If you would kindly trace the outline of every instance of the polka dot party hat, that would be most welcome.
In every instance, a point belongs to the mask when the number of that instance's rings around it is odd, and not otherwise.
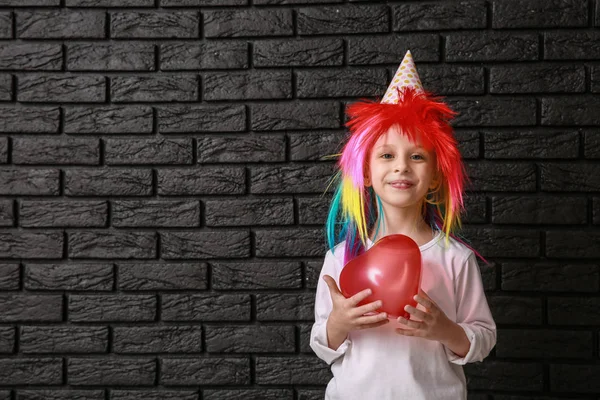
[[[397,104],[399,100],[398,91],[404,87],[413,87],[418,92],[423,92],[423,88],[410,51],[407,51],[388,88],[381,102],[383,103]]]

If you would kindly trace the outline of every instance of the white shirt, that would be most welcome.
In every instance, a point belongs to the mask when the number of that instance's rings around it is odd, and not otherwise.
[[[317,285],[315,304],[315,322],[311,330],[310,345],[316,355],[330,365],[333,376],[326,388],[325,400],[363,400],[367,399],[388,400],[408,399],[413,400],[467,400],[466,381],[462,365],[471,362],[482,361],[496,344],[496,326],[491,314],[483,289],[482,281],[475,254],[461,243],[450,237],[449,247],[445,249],[445,235],[439,230],[431,241],[419,247],[422,255],[422,268],[421,287],[451,320],[463,328],[470,342],[470,348],[465,357],[460,357],[437,341],[400,335],[394,329],[400,326],[395,318],[391,318],[389,323],[379,327],[352,331],[336,351],[328,347],[326,324],[332,305],[328,287],[322,278],[324,274],[331,275],[339,286],[339,276],[342,269],[344,242],[327,252]],[[368,238],[367,249],[374,245]]]

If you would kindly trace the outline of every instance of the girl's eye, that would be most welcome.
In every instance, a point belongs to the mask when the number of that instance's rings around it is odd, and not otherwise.
[[[419,154],[415,154],[414,156],[419,157],[422,159],[424,159],[424,157],[423,156]]]
[[[391,154],[387,153],[385,153],[380,156],[380,157],[386,159],[387,159],[386,156],[391,156]],[[415,157],[419,157],[424,160],[424,157],[422,155],[418,154],[414,154],[413,156]]]
[[[384,156],[390,155],[392,154],[386,153],[385,153],[381,155],[381,158],[387,158]]]

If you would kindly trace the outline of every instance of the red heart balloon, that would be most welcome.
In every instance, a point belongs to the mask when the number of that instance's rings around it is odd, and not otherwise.
[[[372,294],[357,304],[361,305],[382,299],[383,305],[378,311],[383,311],[392,317],[409,316],[403,308],[408,304],[416,307],[417,303],[412,297],[418,293],[420,283],[422,262],[420,248],[410,237],[400,234],[394,234],[383,237],[379,240],[369,249],[349,262],[344,266],[340,275],[340,288],[344,297],[350,297],[359,292],[368,288],[372,289]]]

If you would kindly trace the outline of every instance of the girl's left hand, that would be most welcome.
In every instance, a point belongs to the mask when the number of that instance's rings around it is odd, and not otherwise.
[[[396,328],[396,333],[406,336],[414,336],[436,341],[444,342],[447,335],[451,330],[453,323],[437,305],[426,293],[419,289],[419,294],[413,298],[427,310],[423,311],[409,305],[405,306],[405,310],[420,321],[399,317],[398,322],[408,328]]]

